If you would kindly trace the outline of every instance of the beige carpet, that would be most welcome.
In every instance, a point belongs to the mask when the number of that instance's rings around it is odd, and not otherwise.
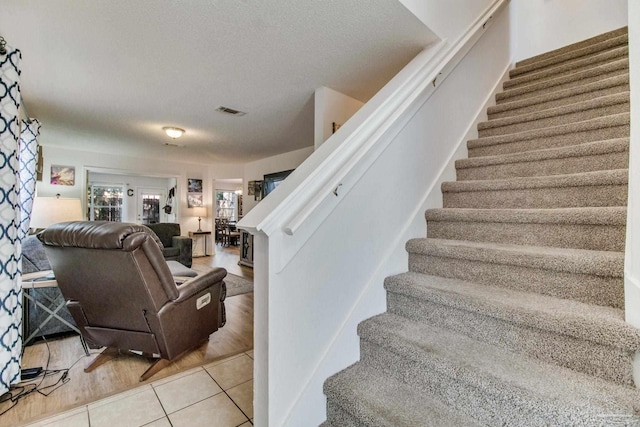
[[[456,161],[457,181],[442,184],[443,208],[426,211],[427,236],[407,242],[410,271],[385,279],[388,311],[358,325],[362,360],[325,381],[328,426],[457,426],[640,425],[640,392],[633,387],[632,358],[640,348],[640,331],[625,323],[623,277],[629,143],[629,89],[627,32],[624,28],[518,63],[488,112],[489,120],[478,125],[479,138],[468,142],[469,158]]]
[[[253,292],[253,281],[244,278],[228,272],[224,280],[226,284],[227,290],[227,297]],[[214,268],[212,267],[201,264],[193,264],[192,269],[198,272],[203,272],[210,271]]]

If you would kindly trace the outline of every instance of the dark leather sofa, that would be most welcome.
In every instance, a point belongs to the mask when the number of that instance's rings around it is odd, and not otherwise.
[[[149,224],[147,225],[158,237],[162,244],[162,251],[163,255],[166,260],[175,260],[188,267],[192,267],[192,239],[189,237],[181,236],[180,224],[174,223],[159,223],[155,224]]]
[[[158,238],[144,226],[126,223],[77,221],[55,224],[38,235],[43,244],[60,289],[67,301],[67,306],[86,341],[107,348],[85,369],[86,373],[122,351],[135,350],[149,357],[160,358],[140,377],[143,381],[188,351],[206,342],[211,334],[226,323],[224,301],[226,294],[226,287],[223,280],[227,270],[218,268],[178,284],[174,280],[160,247]]]

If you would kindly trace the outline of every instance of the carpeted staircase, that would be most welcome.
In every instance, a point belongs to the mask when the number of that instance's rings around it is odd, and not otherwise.
[[[457,181],[442,184],[444,208],[426,211],[427,237],[408,241],[409,272],[385,279],[389,311],[360,323],[361,361],[328,379],[323,387],[327,398],[327,420],[323,426],[477,426],[640,425],[640,392],[633,387],[632,358],[640,348],[640,331],[624,323],[623,274],[629,138],[629,89],[627,33],[625,28],[519,62],[488,112],[489,120],[478,125],[479,139],[468,141],[469,158],[456,161]]]

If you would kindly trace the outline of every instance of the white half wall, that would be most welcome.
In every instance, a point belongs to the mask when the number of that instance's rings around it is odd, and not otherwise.
[[[314,117],[314,149],[316,149],[330,137],[333,133],[333,122],[342,125],[362,107],[363,102],[327,87],[321,87],[315,90],[314,102],[315,106]]]
[[[245,215],[259,203],[254,197],[248,194],[248,182],[255,180],[262,180],[265,174],[275,173],[296,168],[308,157],[313,153],[314,147],[306,147],[297,150],[247,163],[244,166],[243,193],[243,212]]]
[[[467,151],[464,142],[473,134],[476,120],[486,106],[486,101],[509,66],[509,15],[506,11],[496,17],[483,36],[395,137],[391,143],[324,220],[314,230],[293,258],[282,268],[276,261],[286,244],[294,244],[299,234],[285,235],[280,230],[269,236],[268,302],[256,299],[256,305],[268,304],[268,321],[256,323],[256,336],[268,335],[268,354],[268,379],[263,372],[256,371],[256,381],[268,382],[268,420],[264,411],[264,399],[258,400],[257,425],[290,426],[317,425],[325,420],[326,401],[321,386],[329,376],[359,359],[357,328],[359,322],[385,310],[384,277],[407,270],[407,255],[404,246],[408,238],[426,236],[424,209],[441,206],[440,181],[455,179],[454,154]],[[264,354],[256,349],[258,360]]]
[[[627,0],[511,0],[512,28],[512,42],[513,60],[518,61],[586,39],[627,25]]]

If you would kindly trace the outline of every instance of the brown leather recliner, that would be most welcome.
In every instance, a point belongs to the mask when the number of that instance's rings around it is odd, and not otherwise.
[[[146,356],[161,358],[140,377],[141,381],[151,377],[170,362],[208,340],[209,335],[225,324],[224,299],[227,291],[223,280],[227,271],[219,268],[177,284],[168,267],[155,236],[147,227],[135,224],[92,221],[78,221],[55,224],[39,234],[59,286],[69,310],[86,340],[99,346],[108,347],[85,369],[86,373],[123,351],[137,351]]]

